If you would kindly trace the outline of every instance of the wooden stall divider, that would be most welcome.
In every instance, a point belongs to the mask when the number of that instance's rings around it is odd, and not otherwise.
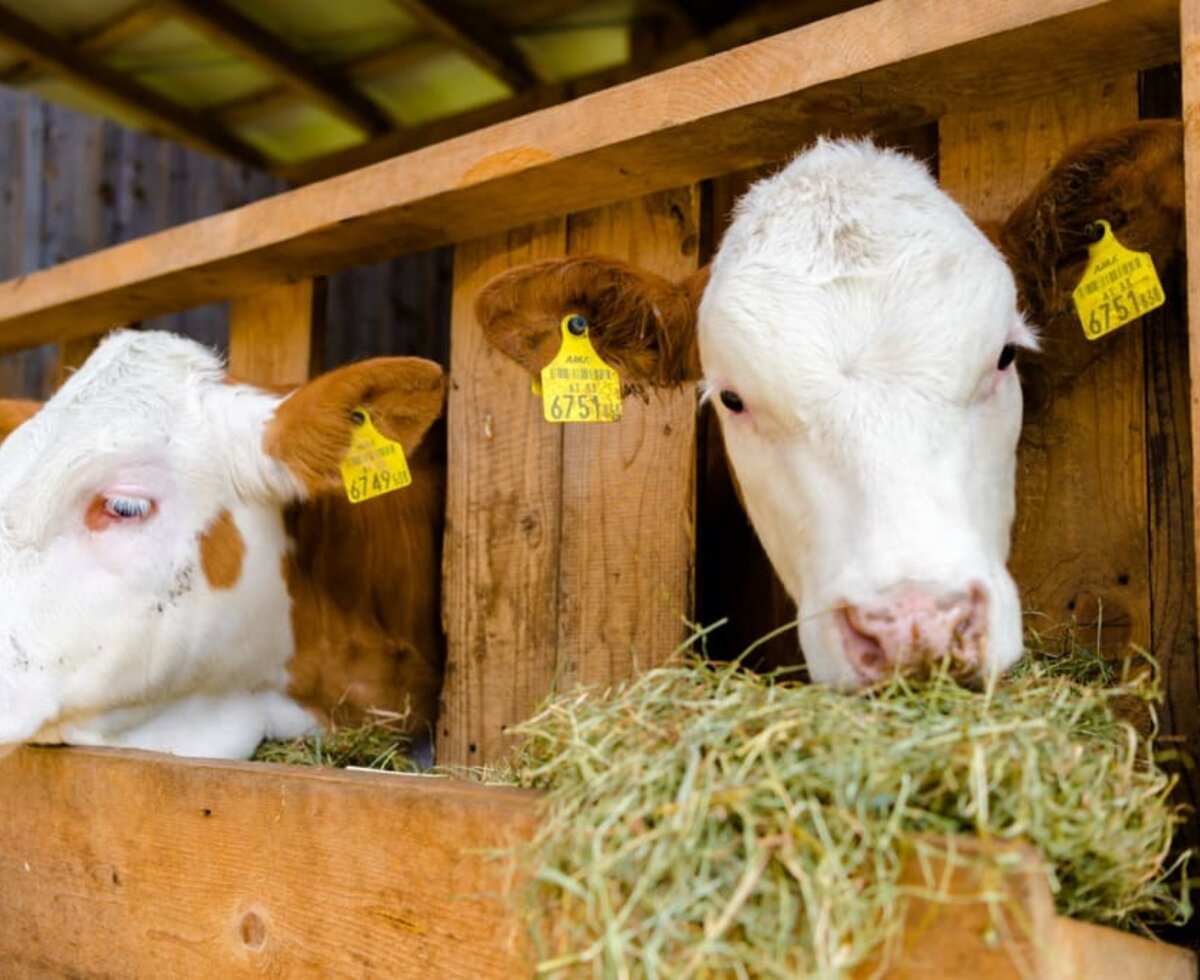
[[[689,389],[625,398],[625,418],[614,424],[558,426],[543,420],[540,400],[530,394],[529,376],[488,347],[474,318],[474,296],[492,275],[510,266],[572,252],[599,251],[626,257],[669,277],[682,276],[697,266],[699,194],[692,188],[658,194],[461,246],[456,253],[452,327],[448,481],[444,617],[449,649],[437,754],[441,762],[476,765],[500,760],[513,743],[506,733],[550,694],[581,683],[607,685],[664,659],[687,634],[682,620],[692,614],[694,535],[695,394]]]
[[[323,335],[321,324],[324,308],[324,281],[318,278],[267,284],[233,299],[230,304],[229,341],[229,373],[233,378],[264,385],[288,387],[302,384],[319,368],[321,361],[320,339]]]

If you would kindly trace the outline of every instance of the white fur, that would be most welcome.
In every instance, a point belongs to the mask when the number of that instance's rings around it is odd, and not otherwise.
[[[785,585],[799,605],[801,643],[814,680],[850,686],[860,682],[844,656],[832,613],[844,605],[871,603],[905,585],[950,592],[980,582],[989,592],[987,668],[1004,670],[1021,655],[1021,621],[1016,588],[1005,566],[1014,507],[1015,450],[1021,423],[1021,397],[1015,369],[995,370],[1005,343],[1033,346],[1034,339],[1017,312],[1014,281],[1002,257],[922,167],[909,157],[862,142],[821,141],[777,174],[754,185],[740,202],[716,259],[700,309],[699,336],[706,393],[735,390],[748,410],[736,415],[717,404],[726,443],[753,524]]]
[[[0,747],[26,741],[62,741],[159,749],[190,755],[244,758],[265,735],[292,736],[314,727],[314,719],[286,697],[287,663],[293,652],[288,596],[281,570],[286,541],[279,504],[298,495],[296,482],[262,450],[262,432],[280,400],[256,389],[226,384],[221,360],[202,346],[167,333],[114,333],[42,409],[0,446]],[[213,589],[200,567],[199,536],[227,508],[246,545],[241,573],[233,588]],[[156,512],[149,520],[91,530],[83,522],[90,503],[113,490],[154,499]]]

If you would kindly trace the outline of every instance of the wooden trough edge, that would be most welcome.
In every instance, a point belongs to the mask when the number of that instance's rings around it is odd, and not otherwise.
[[[26,748],[0,761],[0,794],[6,814],[0,825],[0,958],[6,977],[95,974],[122,976],[379,975],[466,978],[523,976],[533,972],[520,915],[512,899],[516,869],[496,851],[530,839],[538,822],[538,794],[436,778],[180,759],[133,751]],[[902,961],[885,976],[969,975],[981,979],[1008,977],[1193,980],[1196,957],[1186,950],[1053,915],[1050,893],[1029,848],[1023,863],[1005,878],[1011,918],[1034,924],[1024,939],[994,942],[995,922],[981,905],[930,905],[910,908]],[[970,873],[955,869],[951,887],[970,887]]]
[[[640,196],[784,158],[823,131],[859,132],[916,126],[950,112],[995,105],[1180,59],[1178,0],[1029,0],[964,4],[957,0],[881,0],[870,5],[253,204],[104,250],[0,285],[0,352],[92,334],[122,324],[249,292],[264,283],[320,275],[381,258],[474,239],[551,217]]]

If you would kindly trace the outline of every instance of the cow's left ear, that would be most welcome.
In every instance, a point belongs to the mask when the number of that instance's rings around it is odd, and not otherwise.
[[[38,401],[19,399],[0,399],[0,442],[7,438],[11,432],[39,411],[43,404]]]
[[[412,453],[441,414],[445,397],[445,375],[440,365],[417,357],[374,358],[331,371],[300,387],[282,401],[265,430],[262,446],[267,455],[281,462],[310,494],[342,490],[340,464],[350,445],[353,431],[359,423],[356,412],[365,409],[376,429],[386,437],[400,443],[406,454]]]
[[[1044,323],[1067,308],[1088,260],[1088,245],[1095,240],[1095,222],[1106,220],[1121,243],[1134,251],[1149,252],[1160,273],[1182,248],[1184,191],[1181,122],[1157,119],[1133,125],[1081,143],[1068,152],[1015,210],[1000,231],[998,244],[1011,265],[1027,311],[1036,323]]]

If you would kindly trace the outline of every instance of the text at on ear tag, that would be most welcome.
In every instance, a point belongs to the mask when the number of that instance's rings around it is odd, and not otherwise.
[[[375,428],[368,412],[360,407],[351,414],[355,424],[349,449],[339,464],[347,497],[353,503],[359,503],[410,485],[412,478],[401,444],[386,437]]]
[[[1095,223],[1102,231],[1101,239],[1089,246],[1088,264],[1073,294],[1073,301],[1086,337],[1094,341],[1165,303],[1165,295],[1150,255],[1128,249],[1117,240],[1108,221],[1100,220]]]
[[[619,374],[601,359],[591,344],[587,319],[580,314],[568,314],[560,323],[561,345],[555,357],[540,373],[544,418],[551,422],[610,422],[620,419],[623,409]]]

